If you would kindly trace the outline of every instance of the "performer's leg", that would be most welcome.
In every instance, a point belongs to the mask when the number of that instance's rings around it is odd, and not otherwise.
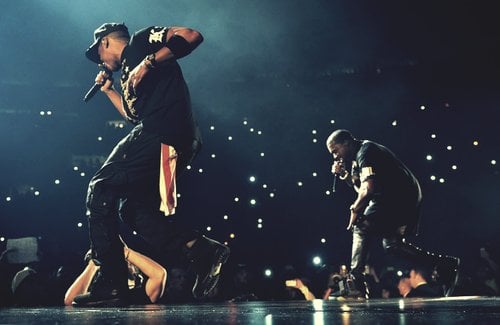
[[[151,159],[152,150],[148,150],[148,141],[144,141],[142,135],[142,126],[137,126],[123,139],[117,144],[103,165],[90,182],[87,195],[87,208],[89,212],[89,232],[93,259],[100,265],[100,269],[88,295],[75,298],[75,303],[82,305],[98,305],[106,303],[105,300],[114,300],[122,298],[127,290],[127,266],[123,254],[123,245],[119,238],[119,226],[118,203],[119,199],[127,194],[131,179],[137,178],[151,167],[144,163]],[[156,152],[159,161],[159,148]]]
[[[160,206],[159,185],[159,166],[151,169],[155,171],[154,177],[135,179],[132,188],[136,189],[133,195],[129,195],[126,200],[122,200],[120,212],[124,220],[134,229],[138,232],[151,249],[151,256],[166,267],[178,261],[181,256],[191,262],[196,275],[196,279],[192,294],[197,298],[201,298],[210,294],[218,282],[221,267],[226,262],[230,251],[228,247],[202,235],[197,231],[176,220],[179,216],[166,216],[158,210]],[[179,173],[191,162],[199,151],[201,144],[195,140],[192,144],[178,150],[177,169]]]
[[[452,295],[455,286],[458,278],[458,270],[460,259],[455,257],[438,254],[426,251],[406,241],[400,233],[392,236],[388,236],[383,239],[383,245],[385,250],[389,253],[404,259],[412,263],[423,265],[435,270],[437,274],[437,279],[444,287],[444,292],[446,296]]]
[[[367,261],[369,255],[369,251],[372,244],[374,240],[374,235],[368,228],[358,224],[354,226],[353,231],[352,251],[351,260],[351,269],[350,273],[353,278],[354,284],[359,296],[365,296],[366,288],[364,275],[364,271]]]

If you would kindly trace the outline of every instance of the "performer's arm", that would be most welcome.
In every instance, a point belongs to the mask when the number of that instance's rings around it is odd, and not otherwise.
[[[368,204],[374,191],[374,178],[369,178],[364,180],[361,184],[359,189],[357,198],[350,208],[350,220],[347,229],[350,230],[353,226],[357,218],[358,214],[362,214],[364,210]]]
[[[167,273],[165,269],[159,264],[150,258],[131,249],[124,245],[124,251],[125,257],[129,262],[137,267],[148,278],[145,284],[145,290],[151,302],[154,303],[163,296],[165,286],[167,277]]]
[[[203,42],[203,37],[200,32],[186,27],[170,27],[167,32],[165,46],[148,56],[129,73],[128,86],[133,92],[137,88],[143,78],[149,71],[154,69],[163,62],[173,59],[179,59],[189,54]]]
[[[126,113],[123,107],[121,95],[113,86],[113,79],[104,71],[100,71],[96,77],[94,81],[98,84],[102,84],[101,91],[105,93],[120,114],[126,119],[127,119]]]
[[[85,269],[72,284],[68,289],[65,295],[64,304],[68,306],[71,306],[74,299],[77,295],[83,294],[87,292],[91,282],[93,278],[99,267],[95,265],[92,259],[90,259]]]

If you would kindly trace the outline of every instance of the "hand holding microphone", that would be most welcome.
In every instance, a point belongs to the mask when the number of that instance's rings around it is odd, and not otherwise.
[[[104,64],[98,64],[100,70],[95,79],[95,83],[89,90],[83,98],[84,102],[87,102],[100,90],[104,91],[112,88],[113,84],[112,71],[107,68]]]
[[[334,179],[332,188],[332,192],[335,193],[336,191],[336,184],[337,178],[338,176],[341,180],[345,180],[347,178],[348,174],[347,169],[346,171],[345,166],[342,158],[337,158],[339,159],[335,159],[331,169],[331,171],[334,175]]]

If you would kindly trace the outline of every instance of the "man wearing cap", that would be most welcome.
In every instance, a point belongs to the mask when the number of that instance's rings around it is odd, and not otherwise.
[[[122,116],[135,125],[131,132],[117,144],[103,165],[90,181],[86,203],[89,214],[89,230],[93,260],[101,267],[89,293],[75,298],[75,305],[99,305],[123,302],[126,295],[127,267],[123,259],[123,245],[119,238],[119,217],[134,228],[155,251],[147,253],[165,266],[174,255],[183,255],[191,262],[196,273],[196,281],[192,291],[195,298],[207,296],[217,283],[221,267],[229,255],[229,248],[192,230],[185,230],[177,226],[174,215],[177,203],[176,186],[176,177],[193,159],[201,148],[201,137],[191,110],[189,93],[177,60],[191,53],[204,40],[200,32],[184,27],[162,27],[154,26],[142,29],[130,36],[127,27],[120,23],[106,23],[94,31],[94,43],[85,52],[88,59],[100,65],[101,69],[94,80]],[[112,72],[121,70],[121,95],[113,86]]]
[[[347,229],[353,232],[351,263],[351,270],[350,275],[353,279],[356,288],[352,292],[352,296],[365,296],[365,284],[363,272],[366,264],[371,244],[377,238],[381,238],[385,251],[401,257],[411,264],[419,263],[435,269],[440,278],[440,282],[446,287],[446,294],[451,295],[457,279],[459,259],[454,257],[437,255],[423,250],[407,242],[405,237],[416,233],[422,200],[422,192],[418,181],[411,171],[388,148],[372,141],[355,139],[348,130],[340,129],[331,133],[326,142],[327,149],[332,154],[334,162],[331,171],[338,177],[344,180],[357,191],[357,198],[350,207],[350,215]]]

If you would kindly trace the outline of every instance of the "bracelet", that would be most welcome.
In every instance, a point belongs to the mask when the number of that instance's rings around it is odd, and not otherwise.
[[[154,69],[156,66],[156,62],[155,53],[153,53],[148,55],[147,55],[143,61],[146,66],[150,69]]]

